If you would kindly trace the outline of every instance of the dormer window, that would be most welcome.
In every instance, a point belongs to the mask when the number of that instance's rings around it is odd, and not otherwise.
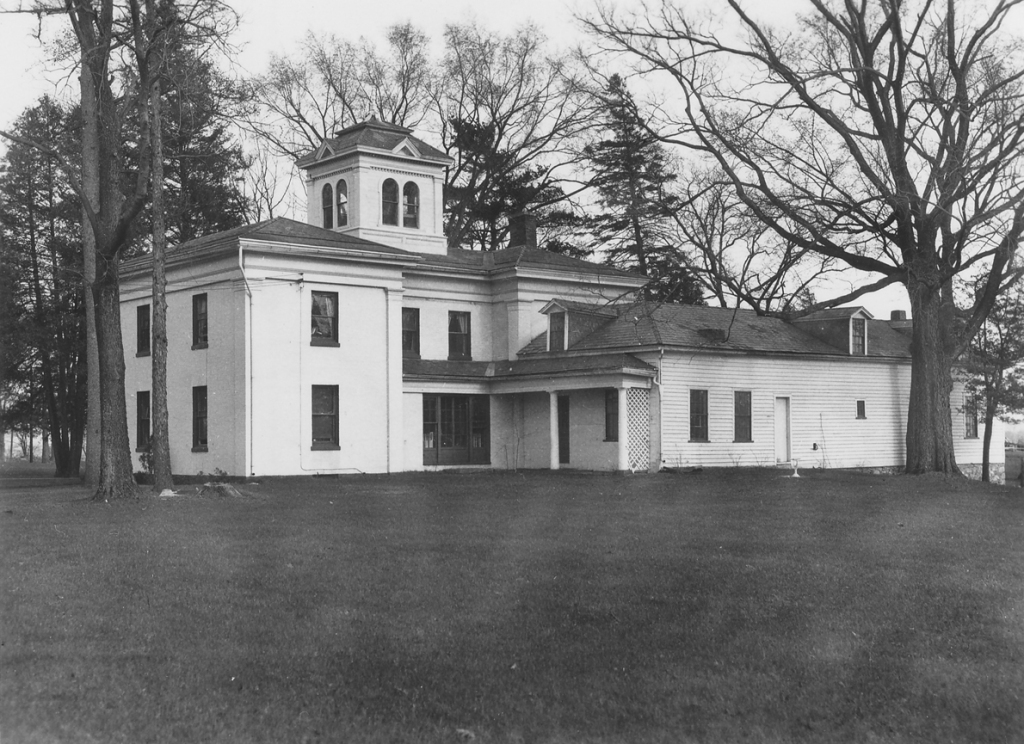
[[[866,320],[863,318],[851,318],[851,355],[866,355]]]
[[[334,208],[333,191],[330,184],[325,184],[322,190],[322,203],[323,225],[325,229],[333,229],[333,212]]]
[[[398,226],[399,204],[399,189],[396,181],[390,178],[383,181],[382,192],[382,224],[389,225]]]
[[[566,312],[553,312],[548,315],[549,320],[548,351],[565,351]]]
[[[403,188],[403,227],[408,228],[419,228],[419,187],[413,182],[407,182]]]
[[[344,227],[348,225],[348,191],[347,182],[343,179],[338,181],[336,187],[337,209],[337,223],[338,227]]]

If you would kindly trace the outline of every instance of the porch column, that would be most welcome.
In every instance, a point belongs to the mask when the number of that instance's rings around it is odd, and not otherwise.
[[[559,443],[558,420],[558,397],[557,393],[553,391],[549,391],[549,428],[550,448],[549,453],[550,469],[555,470],[559,469]]]
[[[629,470],[630,466],[629,462],[628,443],[628,412],[627,389],[623,387],[617,389],[618,403],[618,435],[617,448],[618,470],[622,471]]]

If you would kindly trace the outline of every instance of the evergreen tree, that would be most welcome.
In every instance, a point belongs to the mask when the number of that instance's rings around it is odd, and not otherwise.
[[[621,78],[613,74],[601,99],[608,137],[586,146],[584,155],[593,174],[592,184],[596,191],[601,210],[588,218],[587,227],[595,239],[595,246],[604,250],[606,263],[615,267],[633,270],[651,279],[644,291],[648,299],[703,305],[700,286],[679,260],[678,252],[669,239],[666,222],[677,201],[666,189],[676,178],[669,165],[664,149],[645,127],[632,97]]]

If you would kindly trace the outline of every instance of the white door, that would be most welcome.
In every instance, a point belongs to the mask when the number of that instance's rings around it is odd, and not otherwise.
[[[776,397],[775,402],[775,450],[777,462],[787,463],[791,460],[790,437],[790,397]]]

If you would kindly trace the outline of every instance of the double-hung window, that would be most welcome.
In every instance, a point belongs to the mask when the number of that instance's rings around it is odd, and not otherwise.
[[[856,400],[856,419],[866,419],[866,400]]]
[[[382,224],[389,225],[398,226],[399,208],[399,190],[398,183],[393,179],[388,178],[384,181],[382,187]]]
[[[965,438],[970,439],[978,438],[978,396],[972,393],[965,393],[964,402]]]
[[[204,452],[208,450],[208,409],[207,386],[194,386],[192,390],[192,451],[197,452]]]
[[[690,389],[690,440],[704,442],[709,441],[708,406],[708,391],[700,389]]]
[[[605,441],[612,442],[617,442],[619,439],[619,395],[617,389],[607,389],[605,392]]]
[[[192,295],[192,322],[193,336],[192,349],[208,348],[208,298],[207,293]]]
[[[752,416],[751,395],[751,391],[734,391],[734,440],[737,442],[752,442]]]
[[[854,355],[866,355],[866,322],[864,318],[853,318],[851,327],[852,331],[852,346],[851,353]]]
[[[449,316],[448,334],[449,342],[449,352],[448,359],[453,360],[464,360],[471,359],[471,345],[470,312],[450,311]]]
[[[566,312],[554,312],[549,315],[549,351],[563,351],[565,348]]]
[[[150,305],[146,304],[137,307],[137,356],[148,356],[151,351]]]
[[[339,449],[339,385],[312,385],[312,449]]]
[[[402,344],[403,356],[412,357],[418,357],[420,353],[420,313],[418,308],[409,308],[407,307],[402,309]]]
[[[337,226],[340,228],[348,225],[348,190],[347,183],[344,179],[337,181],[336,188],[337,210]]]
[[[312,295],[311,318],[311,345],[317,345],[338,346],[338,293],[313,291]]]
[[[322,211],[323,227],[326,229],[333,229],[333,219],[334,201],[332,188],[330,184],[324,184],[322,191]]]
[[[407,182],[403,188],[403,227],[408,228],[419,228],[419,187],[413,182]]]
[[[149,448],[151,437],[151,422],[150,391],[139,391],[136,396],[137,408],[136,451],[143,451]]]

